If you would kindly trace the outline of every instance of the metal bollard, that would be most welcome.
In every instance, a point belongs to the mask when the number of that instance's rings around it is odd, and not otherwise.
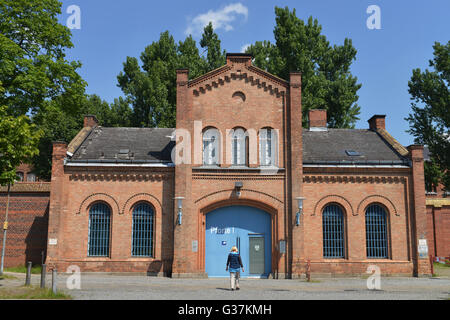
[[[42,267],[41,273],[41,277],[40,288],[45,288],[46,272],[46,264],[43,264]]]
[[[25,286],[30,286],[31,282],[31,274],[32,262],[28,262],[27,264],[27,268],[26,277]]]
[[[58,270],[54,269],[52,271],[52,290],[53,294],[56,294],[57,292],[57,271]]]

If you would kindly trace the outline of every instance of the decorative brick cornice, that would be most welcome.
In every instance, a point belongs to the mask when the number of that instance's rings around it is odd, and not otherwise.
[[[188,86],[194,88],[192,93],[196,96],[200,95],[226,84],[234,80],[240,80],[248,82],[250,84],[279,97],[284,95],[286,91],[287,83],[283,80],[269,74],[252,66],[243,66],[242,70],[234,71],[230,66],[226,66],[222,69],[217,69],[216,73],[207,74],[190,82]]]
[[[353,176],[346,175],[348,176],[326,175],[308,175],[303,177],[303,183],[384,183],[382,184],[391,183],[405,183],[407,178],[399,176]]]
[[[83,172],[78,173],[72,173],[69,179],[73,181],[126,181],[124,182],[132,181],[140,181],[149,182],[147,181],[156,182],[163,181],[171,179],[173,176],[172,174],[164,173],[126,173],[110,172],[112,173],[104,172],[89,173]]]
[[[206,175],[193,175],[192,178],[194,180],[221,180],[225,181],[228,180],[257,180],[261,181],[278,180],[284,180],[286,176],[282,175],[238,175],[234,176],[228,175],[210,175],[204,174]]]
[[[440,208],[444,206],[450,206],[450,199],[440,198],[436,198],[438,199],[427,199],[426,201],[426,205],[428,206],[432,206],[438,208]]]
[[[15,193],[19,192],[23,193],[30,192],[43,192],[47,193],[50,192],[51,188],[51,183],[49,182],[18,182],[11,186],[10,191],[10,192]],[[0,186],[0,193],[6,193],[7,191],[7,186]]]

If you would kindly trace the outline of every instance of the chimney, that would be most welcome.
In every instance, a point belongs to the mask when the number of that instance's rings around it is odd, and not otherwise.
[[[232,66],[230,65],[237,64],[243,64],[246,66],[251,66],[253,57],[251,54],[243,53],[227,53],[226,56],[226,64]]]
[[[312,109],[310,110],[309,111],[309,130],[312,131],[327,131],[327,110],[325,109]]]
[[[97,127],[98,125],[98,121],[95,115],[85,115],[84,118],[84,127]]]
[[[376,131],[379,129],[385,129],[385,119],[386,115],[374,115],[373,117],[368,120],[369,126],[370,129]]]

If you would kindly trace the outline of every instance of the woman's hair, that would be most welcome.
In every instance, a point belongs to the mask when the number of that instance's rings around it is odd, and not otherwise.
[[[233,246],[231,249],[232,252],[237,252],[238,250],[236,246]]]

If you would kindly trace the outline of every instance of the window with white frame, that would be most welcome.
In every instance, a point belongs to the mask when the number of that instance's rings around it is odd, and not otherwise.
[[[203,133],[203,165],[219,165],[219,155],[220,137],[219,132],[216,128],[212,128],[207,130]]]
[[[246,154],[247,150],[246,141],[247,141],[245,131],[241,128],[237,128],[232,131],[231,140],[231,145],[232,165],[239,166],[245,166],[246,164]]]
[[[34,173],[30,172],[28,173],[27,174],[27,181],[30,182],[34,182],[38,181],[36,179],[36,175]]]
[[[259,147],[260,165],[263,166],[276,166],[277,151],[276,153],[277,140],[276,131],[270,128],[264,128],[260,130],[259,137],[259,143],[260,143]]]

